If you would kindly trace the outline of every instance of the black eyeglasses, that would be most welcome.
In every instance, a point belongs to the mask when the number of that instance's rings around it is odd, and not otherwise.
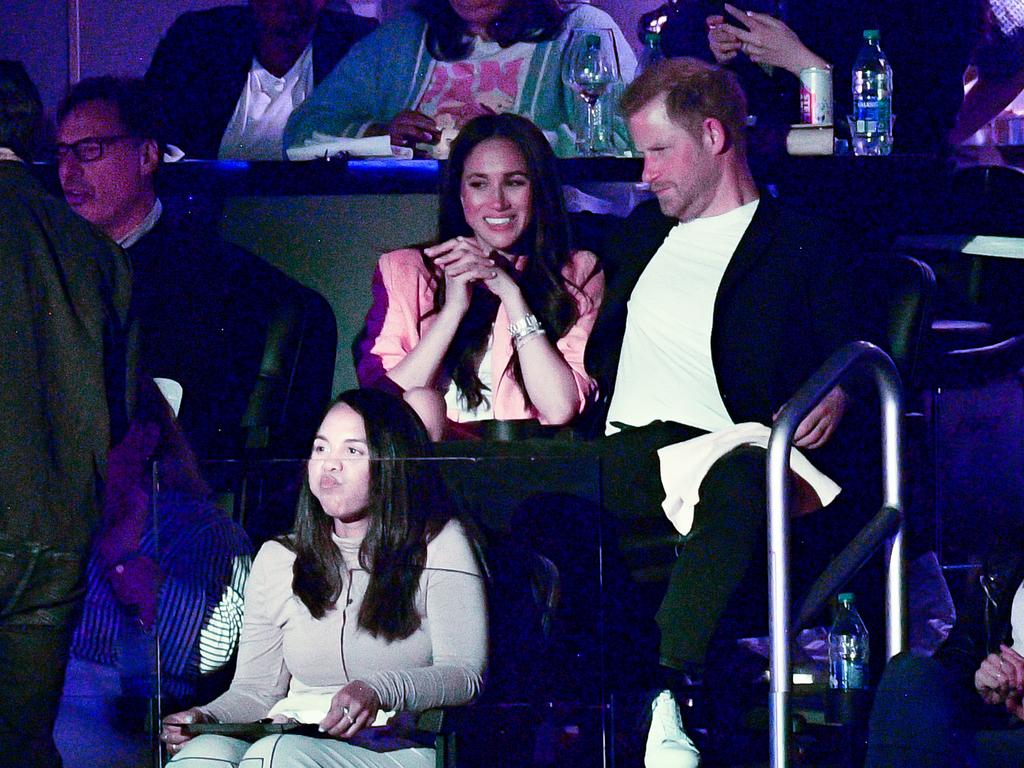
[[[88,137],[72,143],[56,143],[56,156],[59,163],[66,160],[70,154],[74,155],[79,162],[85,163],[97,161],[103,157],[106,146],[125,140],[135,140],[136,137],[122,134],[102,137]]]

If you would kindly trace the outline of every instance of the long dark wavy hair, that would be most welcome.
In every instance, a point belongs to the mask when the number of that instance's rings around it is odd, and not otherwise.
[[[369,583],[358,617],[358,624],[374,636],[390,641],[407,638],[421,626],[421,619],[414,604],[426,558],[427,545],[455,514],[434,462],[419,460],[432,456],[430,439],[415,412],[401,399],[377,390],[343,391],[331,404],[345,403],[364,419],[370,458],[369,528],[359,550],[359,564],[369,575]],[[342,592],[346,568],[341,552],[332,540],[333,519],[327,515],[311,490],[307,472],[300,495],[293,535],[278,540],[296,554],[293,571],[292,589],[314,617],[320,619],[337,604]]]
[[[438,243],[459,236],[473,236],[461,203],[461,183],[466,160],[476,146],[490,139],[503,138],[515,144],[524,159],[532,193],[532,208],[530,220],[521,237],[509,250],[514,254],[528,257],[523,273],[511,272],[517,280],[527,304],[542,322],[548,337],[553,342],[565,335],[578,318],[579,310],[562,271],[570,257],[570,229],[554,154],[542,132],[530,120],[510,113],[477,117],[467,123],[453,142],[441,182],[438,236]],[[479,358],[487,343],[500,301],[483,286],[475,286],[470,305],[443,360],[443,369],[455,384],[471,409],[483,403],[483,387],[477,372]],[[445,301],[444,275],[424,256],[426,267],[432,272],[436,286],[433,312],[439,312]],[[510,362],[515,380],[522,388],[528,404],[518,355],[514,353]]]
[[[504,48],[519,42],[540,42],[558,37],[567,11],[559,0],[508,0],[506,8],[488,27],[488,36]],[[426,42],[428,50],[433,58],[444,61],[462,60],[469,55],[473,37],[468,33],[465,21],[456,13],[448,0],[419,0],[414,7],[415,11],[425,18],[427,23]]]

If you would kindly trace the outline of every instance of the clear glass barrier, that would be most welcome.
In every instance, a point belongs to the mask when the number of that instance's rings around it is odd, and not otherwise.
[[[143,428],[131,431],[109,455],[100,521],[87,560],[84,605],[73,632],[63,696],[54,732],[65,768],[133,768],[162,765],[157,744],[160,638],[162,628],[163,590],[166,583],[160,538],[161,529],[155,471],[151,471],[150,457],[158,435]],[[194,490],[202,497],[201,481]]]
[[[446,712],[447,722],[456,732],[460,764],[488,765],[488,757],[516,755],[516,765],[595,766],[610,758],[613,691],[617,678],[633,661],[610,647],[606,625],[623,593],[610,588],[623,572],[606,543],[607,530],[601,503],[599,460],[575,455],[571,444],[552,443],[553,456],[460,456],[422,460],[377,461],[369,475],[399,488],[398,478],[442,477],[448,498],[478,546],[484,574],[489,615],[490,654],[485,689],[475,705]],[[210,492],[203,497],[192,468],[158,463],[152,477],[153,558],[162,575],[157,616],[148,632],[142,621],[132,627],[132,651],[119,657],[118,666],[141,671],[132,678],[153,683],[151,703],[161,716],[212,700],[229,688],[242,612],[242,583],[249,570],[246,540],[254,555],[266,541],[292,533],[298,501],[308,472],[306,461],[206,462],[197,469]],[[341,462],[337,474],[354,476],[363,460]],[[325,673],[335,681],[333,691],[346,680],[341,669]],[[348,670],[372,661],[345,659]],[[410,484],[412,504],[421,491]],[[419,735],[432,745],[430,734]]]

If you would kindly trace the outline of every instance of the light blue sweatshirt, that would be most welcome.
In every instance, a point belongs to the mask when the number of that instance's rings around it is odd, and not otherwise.
[[[359,137],[373,124],[387,124],[401,111],[414,108],[425,87],[433,60],[426,46],[426,21],[419,14],[409,11],[384,24],[356,44],[315,91],[290,117],[284,135],[285,147],[300,145],[316,131],[333,136]],[[584,105],[561,80],[562,52],[572,30],[579,28],[611,28],[614,34],[623,82],[631,82],[636,66],[635,54],[613,19],[604,11],[589,5],[578,5],[568,13],[562,32],[556,39],[536,44],[522,89],[512,111],[530,119],[543,130],[557,137],[554,147],[557,155],[570,157],[575,153],[572,130],[574,110]],[[631,147],[623,122],[617,117],[614,122],[614,142],[618,149]],[[621,91],[621,85],[610,95],[615,99]]]

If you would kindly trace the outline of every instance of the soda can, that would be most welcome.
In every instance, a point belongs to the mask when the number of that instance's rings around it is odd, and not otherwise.
[[[816,125],[833,125],[832,73],[830,69],[815,67],[800,70],[800,96],[801,120],[803,124]]]

